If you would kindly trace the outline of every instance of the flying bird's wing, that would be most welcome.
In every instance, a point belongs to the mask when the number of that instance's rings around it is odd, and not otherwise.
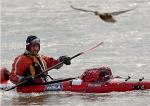
[[[99,18],[106,22],[111,23],[117,22],[116,21],[111,14],[107,13],[100,13],[97,11],[89,10],[78,8],[75,7],[71,5],[70,7],[76,10],[79,10],[85,12],[91,12],[98,16],[99,16]]]
[[[130,11],[136,8],[134,8],[130,9],[121,11],[112,12],[108,13],[109,12],[105,13],[101,14],[103,13],[99,14],[99,16],[102,20],[106,22],[115,23],[116,21],[113,16],[122,14],[123,13]]]
[[[106,22],[111,23],[115,23],[116,21],[113,16],[121,14],[132,10],[136,8],[134,8],[130,9],[121,11],[112,12],[100,13],[97,11],[89,10],[85,9],[77,8],[71,5],[71,9],[72,8],[76,10],[79,10],[85,12],[91,12],[98,16],[99,16],[99,18]]]
[[[115,15],[120,15],[121,14],[132,10],[136,8],[134,8],[130,9],[121,11],[112,12],[108,14]]]
[[[85,12],[94,12],[96,11],[89,10],[78,8],[75,7],[71,5],[70,7],[76,10],[79,10]]]

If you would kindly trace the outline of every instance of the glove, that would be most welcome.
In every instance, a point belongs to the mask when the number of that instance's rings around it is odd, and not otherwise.
[[[19,83],[25,81],[23,80],[27,80],[27,82],[30,82],[34,80],[32,76],[28,76],[28,77],[21,76],[21,78],[20,76],[18,81]]]
[[[31,76],[27,76],[29,77],[26,77],[26,80],[29,82],[31,82],[35,79]]]
[[[22,76],[20,77],[19,78],[18,83],[23,82],[25,79],[26,78]]]
[[[71,63],[71,58],[67,56],[60,56],[59,59],[59,61],[65,63],[63,64],[70,65]]]

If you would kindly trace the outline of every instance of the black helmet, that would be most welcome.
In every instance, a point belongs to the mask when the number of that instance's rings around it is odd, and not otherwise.
[[[34,44],[35,43],[40,44],[40,40],[37,36],[31,35],[29,35],[26,40],[26,45]]]
[[[32,44],[38,44],[40,48],[40,40],[37,36],[31,35],[29,35],[26,40],[26,50],[30,51]]]

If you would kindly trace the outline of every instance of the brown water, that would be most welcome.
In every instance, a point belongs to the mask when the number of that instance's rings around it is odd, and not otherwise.
[[[130,75],[132,77],[136,78],[140,78],[144,77],[149,79],[150,73],[150,29],[150,18],[149,20],[150,12],[150,0],[78,0],[12,0],[2,0],[1,3],[1,20],[2,24],[1,35],[1,56],[0,58],[1,62],[1,66],[7,67],[10,71],[11,65],[15,57],[23,52],[25,47],[25,40],[28,34],[36,35],[41,38],[41,54],[49,55],[57,58],[62,55],[66,55],[72,56],[77,53],[90,47],[102,41],[105,43],[104,46],[77,58],[73,60],[71,66],[65,66],[59,70],[52,70],[48,73],[54,78],[67,77],[74,77],[78,76],[82,74],[86,68],[98,67],[101,65],[105,65],[111,68],[114,75],[126,76]],[[114,92],[106,94],[88,94],[65,92],[56,92],[24,94],[17,93],[13,91],[5,92],[0,90],[0,102],[2,106],[23,105],[34,105],[67,106],[121,106],[149,106],[150,102],[150,91],[140,91],[120,93]],[[95,16],[91,13],[87,13],[76,11],[70,8],[70,5],[75,5],[73,6],[97,10],[102,12],[109,11],[114,11],[137,7],[135,10],[129,12],[115,17],[118,23],[112,24],[106,23],[101,20]]]

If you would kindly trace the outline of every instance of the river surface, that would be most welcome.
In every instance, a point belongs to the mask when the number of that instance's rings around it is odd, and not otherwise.
[[[93,68],[103,66],[107,66],[111,68],[114,76],[118,76],[117,75],[125,77],[130,76],[134,78],[140,78],[144,77],[150,80],[150,11],[150,0],[2,0],[1,3],[1,55],[0,59],[1,61],[1,66],[6,67],[11,71],[11,65],[15,57],[24,52],[25,48],[25,40],[28,35],[37,35],[41,40],[41,49],[40,54],[48,55],[57,58],[62,55],[72,56],[95,45],[99,42],[104,42],[104,45],[94,50],[72,60],[72,64],[69,66],[65,66],[58,70],[52,70],[48,73],[55,78],[59,78],[74,77],[79,76],[83,73],[85,69],[89,68]],[[0,103],[2,106],[25,105],[61,106],[150,106],[150,91],[137,91],[120,93],[114,92],[106,94],[89,94],[65,92],[36,93],[28,94],[17,93],[13,91],[5,92],[0,90]],[[87,13],[74,10],[70,8],[70,4],[76,7],[100,11],[101,12],[109,12],[133,8],[137,8],[127,13],[125,13],[114,17],[118,21],[114,24],[110,23],[106,23],[92,13]]]

